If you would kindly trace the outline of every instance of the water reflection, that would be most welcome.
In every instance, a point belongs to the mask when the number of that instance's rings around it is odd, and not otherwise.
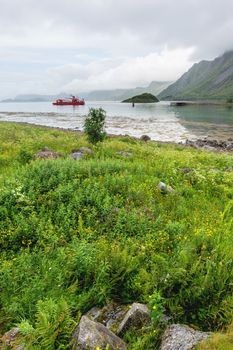
[[[199,137],[205,137],[207,136],[213,138],[225,139],[233,136],[233,110],[230,106],[226,106],[197,105],[188,105],[190,106],[178,107],[170,107],[180,121],[182,125]]]

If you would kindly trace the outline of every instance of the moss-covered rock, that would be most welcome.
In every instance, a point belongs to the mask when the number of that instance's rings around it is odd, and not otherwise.
[[[92,321],[86,316],[82,316],[80,323],[76,330],[74,331],[72,349],[75,350],[94,350],[98,348],[105,349],[107,346],[109,350],[116,350],[114,349],[125,350],[127,345],[117,336],[100,323]]]

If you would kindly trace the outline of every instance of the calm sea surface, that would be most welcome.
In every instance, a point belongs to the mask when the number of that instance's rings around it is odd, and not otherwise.
[[[207,137],[221,139],[225,139],[233,137],[233,108],[228,108],[224,106],[199,106],[171,107],[169,102],[162,102],[155,104],[136,104],[134,108],[129,104],[125,104],[118,102],[99,102],[87,101],[85,106],[53,106],[50,102],[12,103],[0,103],[0,121],[9,121],[24,122],[55,127],[83,130],[82,129],[85,117],[91,107],[102,107],[107,113],[106,125],[107,133],[118,134],[126,134],[139,137],[145,134],[149,135],[153,140],[166,141],[182,142],[188,139],[193,139]]]

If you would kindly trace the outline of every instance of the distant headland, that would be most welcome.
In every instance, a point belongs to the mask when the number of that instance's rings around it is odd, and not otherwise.
[[[142,93],[144,94],[137,95],[130,98],[126,99],[121,102],[125,103],[155,103],[159,102],[158,98],[150,93]]]

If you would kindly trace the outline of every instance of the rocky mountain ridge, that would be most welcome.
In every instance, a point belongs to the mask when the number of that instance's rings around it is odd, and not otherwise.
[[[163,100],[231,100],[233,97],[233,51],[229,51],[211,61],[202,61],[195,64],[174,83],[165,89],[159,94],[159,98]]]

